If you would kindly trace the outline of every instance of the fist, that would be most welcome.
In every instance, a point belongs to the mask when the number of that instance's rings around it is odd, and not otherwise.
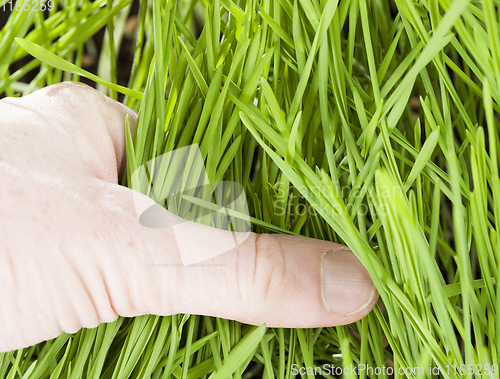
[[[137,204],[151,205],[152,200],[137,192],[119,185],[118,180],[125,167],[125,119],[128,114],[131,127],[135,125],[137,113],[81,83],[59,83],[22,98],[5,98],[0,101],[0,283],[0,352],[26,347],[57,336],[62,332],[73,333],[83,327],[92,328],[103,322],[113,322],[118,316],[165,315],[184,313],[217,316],[256,325],[265,323],[270,327],[316,327],[348,324],[360,319],[370,312],[379,297],[365,268],[346,246],[302,237],[250,233],[242,243],[229,250],[225,247],[234,239],[233,233],[186,221],[183,228],[183,240],[192,242],[192,248],[221,252],[200,264],[184,265],[171,227],[151,228],[140,225]],[[159,217],[170,222],[177,218],[158,205]]]

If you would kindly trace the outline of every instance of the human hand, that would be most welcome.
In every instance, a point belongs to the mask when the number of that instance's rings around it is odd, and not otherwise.
[[[0,352],[21,348],[58,336],[61,332],[74,333],[83,327],[92,328],[103,322],[113,322],[119,315],[127,317],[147,314],[164,315],[183,313],[206,315],[232,319],[255,325],[266,323],[269,327],[316,327],[348,324],[360,319],[370,312],[379,297],[365,268],[350,250],[339,244],[306,238],[282,235],[252,234],[236,248],[212,258],[200,265],[183,266],[171,228],[146,228],[139,223],[134,202],[141,198],[146,202],[151,199],[117,183],[125,164],[125,116],[130,115],[131,125],[135,124],[136,113],[83,84],[61,83],[43,89],[23,98],[6,98],[0,101],[0,294]],[[191,223],[186,230],[208,247],[217,248],[233,237],[230,232]]]

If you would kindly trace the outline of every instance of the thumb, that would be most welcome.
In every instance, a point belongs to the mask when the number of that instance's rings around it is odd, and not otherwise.
[[[342,325],[357,321],[369,313],[378,299],[378,294],[368,272],[350,249],[343,245],[304,237],[270,234],[235,233],[180,219],[142,194],[120,186],[121,195],[117,196],[122,207],[127,203],[130,209],[147,209],[151,224],[164,226],[153,228],[145,227],[136,222],[133,234],[138,246],[148,246],[147,250],[131,252],[135,259],[128,259],[126,264],[122,264],[123,277],[134,278],[135,286],[129,287],[129,299],[110,299],[115,304],[127,304],[125,308],[115,307],[117,313],[127,317],[145,314],[167,315],[182,313],[214,316],[256,325],[266,324],[270,327],[318,327]],[[191,264],[186,264],[186,255],[193,253],[211,258]],[[130,205],[132,195],[135,205]]]

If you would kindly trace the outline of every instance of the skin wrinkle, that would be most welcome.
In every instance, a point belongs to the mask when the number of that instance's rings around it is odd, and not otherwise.
[[[110,265],[101,259],[103,254],[98,254],[94,256],[96,265],[95,265],[97,269],[100,274],[107,298],[107,303],[110,307],[114,314],[118,317],[118,312],[116,307],[113,303],[113,297],[109,294],[111,293],[110,288],[108,283],[108,279],[109,273],[103,268]],[[113,262],[111,267],[116,267]]]
[[[165,246],[166,254],[162,254],[161,259],[158,259],[158,253],[159,249],[155,249],[155,253],[151,257],[152,261],[151,266],[152,277],[157,280],[158,296],[160,300],[155,306],[156,310],[161,308],[161,314],[165,315],[181,313],[189,313],[194,311],[184,308],[186,304],[182,304],[183,290],[187,284],[187,276],[190,272],[187,270],[178,270],[178,267],[184,267],[180,258],[180,253],[178,245],[177,245],[171,224],[170,227],[160,234],[158,241],[160,246]],[[145,233],[152,235],[147,237],[154,240],[154,235],[159,231],[145,228],[141,226],[141,230]],[[168,270],[177,270],[177,275],[175,281]],[[175,264],[179,266],[165,267],[165,262]],[[168,274],[160,274],[160,269]]]
[[[113,267],[113,272],[115,275],[110,274],[118,281],[113,281],[113,286],[107,288],[115,288],[115,290],[120,289],[116,294],[112,294],[111,299],[118,299],[115,301],[124,300],[125,303],[121,305],[116,303],[112,303],[112,308],[117,310],[117,313],[124,316],[130,316],[138,314],[138,310],[136,307],[135,298],[130,286],[132,277],[128,280],[122,275],[128,271],[123,259],[116,259],[114,254],[108,254],[109,257],[112,257],[111,262],[105,265],[109,268]],[[105,274],[104,280],[109,282],[109,272],[107,277]],[[124,310],[120,311],[120,307],[124,307]]]
[[[108,132],[103,134],[104,135],[99,135],[97,139],[95,133],[90,136],[94,145],[98,147],[97,151],[106,152],[108,153],[100,153],[99,156],[102,162],[95,162],[97,163],[93,169],[99,173],[96,176],[100,178],[116,184],[118,183],[117,170],[118,172],[117,164],[115,156],[114,145]],[[112,156],[109,152],[110,148],[114,154]],[[103,168],[105,169],[99,172],[99,168]]]
[[[269,293],[272,292],[271,283],[275,281],[274,272],[276,267],[275,252],[274,245],[278,244],[279,250],[279,254],[283,257],[283,252],[280,245],[272,235],[262,234],[258,234],[258,241],[260,241],[256,243],[256,252],[255,261],[260,263],[256,264],[256,269],[262,271],[263,267],[267,261],[270,265],[270,272],[265,272],[266,281],[263,288],[259,290],[260,295],[263,296],[262,302],[264,308],[267,306],[268,302]],[[263,256],[264,253],[258,253],[259,251],[266,252],[267,250],[267,254],[271,254],[271,259],[265,259],[269,257]],[[262,244],[266,246],[266,247],[271,245],[270,249],[260,248],[259,245]],[[257,268],[258,265],[261,268]],[[260,262],[263,261],[264,263]]]
[[[107,297],[109,300],[109,304],[114,313],[118,315],[120,312],[116,310],[124,306],[132,313],[136,312],[132,304],[130,287],[128,281],[121,274],[126,271],[121,260],[116,258],[116,253],[107,248],[104,241],[109,240],[110,235],[101,235],[97,230],[101,247],[95,249],[96,251],[103,250],[107,250],[107,254],[93,254],[93,255],[98,263],[97,265],[101,274],[106,292]],[[122,289],[116,294],[119,296],[111,296],[109,275],[114,278],[112,287]],[[121,240],[116,235],[121,233],[115,231],[112,235],[112,238],[119,242],[113,245],[115,246],[122,246]],[[107,230],[112,228],[116,230],[116,227],[112,227],[113,223],[110,220],[100,229]],[[125,304],[122,305],[113,303],[113,299],[125,299]],[[101,256],[109,258],[106,260],[100,260]],[[109,215],[105,215],[103,218],[107,220],[109,219]],[[120,224],[120,229],[119,230],[125,234],[127,231],[123,231]],[[113,270],[110,272],[103,268],[106,267]]]
[[[77,147],[77,150],[81,152],[83,162],[87,172],[96,177],[107,180],[114,179],[107,166],[106,157],[103,156],[96,147],[96,143],[95,138],[84,133],[78,132],[74,139],[74,142]],[[101,144],[104,145],[101,141],[97,145]]]
[[[78,278],[81,283],[86,294],[90,302],[91,302],[95,317],[97,321],[97,325],[92,322],[88,323],[83,321],[79,319],[79,324],[85,327],[90,328],[97,327],[98,323],[102,319],[99,314],[99,310],[86,281],[85,281],[80,272],[80,270],[75,267],[73,267],[75,274]]]
[[[254,287],[256,282],[257,264],[257,256],[258,246],[258,242],[261,237],[261,235],[260,234],[256,234],[254,241],[254,265],[253,273],[252,288],[252,292],[254,292]]]
[[[242,253],[239,244],[236,244],[235,248],[236,260],[236,265],[237,281],[236,279],[238,299],[241,302],[243,302],[243,296],[241,288],[241,280],[243,276],[239,274],[242,270],[241,261],[242,256],[241,258]]]
[[[153,304],[160,298],[160,294],[158,290],[160,288],[160,284],[158,280],[153,271],[155,271],[153,262],[150,260],[150,256],[145,255],[143,259],[146,261],[143,264],[145,274],[144,279],[146,278],[150,279],[146,281],[145,280],[139,281],[144,287],[144,291],[143,293],[147,296],[142,296],[140,301],[144,303],[143,309],[154,309],[155,305]],[[165,248],[165,253],[168,250]]]
[[[59,277],[55,274],[49,274],[52,279],[44,279],[44,283],[47,283],[49,286],[49,290],[50,298],[52,298],[54,312],[56,316],[55,320],[58,326],[59,334],[64,331],[64,332],[71,333],[68,329],[64,327],[64,323],[60,318],[67,318],[67,314],[65,312],[61,312],[61,307],[59,298],[61,294],[61,288],[66,296],[67,295],[66,291],[67,283],[59,283],[59,285],[54,286],[53,280],[59,281]],[[72,316],[75,317],[76,315],[73,309]],[[52,268],[53,268],[53,265],[47,265]],[[42,271],[42,275],[46,273],[41,270]],[[49,273],[48,269],[46,272]],[[71,286],[71,282],[69,285]]]
[[[117,317],[118,319],[118,314],[113,304],[112,297],[111,297],[107,282],[105,279],[104,272],[101,266],[102,265],[96,265],[101,277],[103,286],[106,293],[109,306],[116,317],[114,320],[108,320],[107,318],[100,316],[100,318],[101,322],[106,321],[108,322],[116,320]]]
[[[133,196],[128,189],[122,186],[114,185],[104,180],[96,178],[93,178],[93,180],[98,187],[99,195],[96,200],[96,204],[101,204],[105,209],[116,214],[116,216],[121,218],[125,217],[129,221],[134,223],[138,222],[138,218],[134,204]],[[146,230],[148,229],[139,224],[140,228]],[[143,249],[146,246],[142,246]]]
[[[67,292],[74,287],[75,274],[73,269],[69,274],[68,270],[73,268],[71,262],[72,258],[67,249],[65,233],[58,233],[55,238],[47,240],[48,246],[46,252],[53,252],[53,254],[48,254],[44,256],[44,263],[47,268],[46,271],[40,270],[44,276],[42,283],[47,283],[49,286],[49,297],[52,301],[54,309],[56,309],[56,319],[59,329],[68,333],[72,332],[74,328],[72,325],[76,319],[76,324],[80,324],[79,316],[74,306],[69,307],[71,314],[69,317],[63,310],[67,309],[68,305],[64,306],[67,303],[72,304],[72,294]],[[54,219],[50,220],[41,220],[35,225],[41,225],[46,228],[53,223],[55,224],[57,220]],[[58,285],[54,285],[54,281],[58,281]],[[45,214],[51,214],[49,211]],[[85,244],[79,244],[81,247]],[[43,303],[39,306],[43,307]]]
[[[283,264],[282,271],[282,275],[281,279],[282,283],[286,283],[287,281],[287,271],[285,255],[285,251],[282,244],[278,238],[277,242],[280,248],[282,259]],[[300,272],[299,273],[300,275]]]
[[[267,305],[269,292],[274,292],[274,289],[271,289],[272,282],[276,282],[276,279],[279,284],[278,287],[284,288],[287,282],[283,280],[286,274],[285,268],[285,264],[286,260],[285,257],[285,253],[281,244],[272,234],[267,236],[273,241],[273,246],[270,250],[273,254],[272,266],[271,271],[269,274],[269,280],[267,284],[266,299],[265,305],[266,303]],[[277,279],[276,278],[275,269],[280,269],[282,272],[281,278]],[[277,250],[277,254],[275,254],[274,250]],[[277,249],[274,249],[274,246],[277,246]]]
[[[97,200],[99,204],[108,211],[111,212],[115,213],[117,216],[126,217],[130,219],[135,221],[135,219],[120,206],[116,204],[116,200],[114,198],[114,194],[111,194],[104,192],[101,198]]]
[[[264,307],[267,306],[271,283],[272,277],[273,279],[274,265],[273,267],[272,265],[271,270],[268,276],[268,279],[264,288],[264,292],[263,290],[264,295],[264,299],[263,303]]]

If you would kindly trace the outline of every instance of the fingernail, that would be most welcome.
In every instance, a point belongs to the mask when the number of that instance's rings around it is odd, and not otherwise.
[[[322,265],[322,284],[323,298],[327,309],[332,312],[347,316],[357,313],[367,307],[373,300],[376,295],[376,289],[366,269],[350,249],[345,248],[328,252],[324,254]]]

